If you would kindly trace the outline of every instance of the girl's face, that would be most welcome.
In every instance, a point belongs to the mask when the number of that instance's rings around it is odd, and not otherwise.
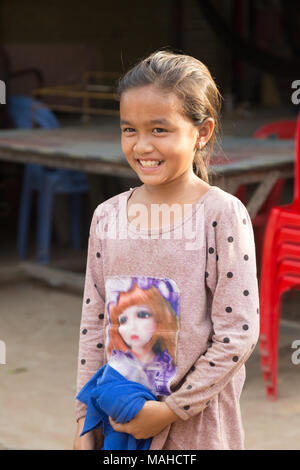
[[[142,305],[135,305],[125,309],[119,317],[118,319],[119,323],[119,332],[125,343],[132,348],[133,351],[141,351],[149,342],[152,338],[157,326],[155,319],[149,307]]]
[[[120,120],[122,135],[122,149],[130,165],[144,183],[153,185],[165,183],[178,178],[183,174],[190,171],[192,176],[193,172],[192,166],[200,130],[182,113],[182,103],[172,91],[165,93],[152,85],[142,87],[130,89],[122,94],[120,104]],[[153,168],[143,168],[138,160],[148,160],[163,161],[160,165]]]

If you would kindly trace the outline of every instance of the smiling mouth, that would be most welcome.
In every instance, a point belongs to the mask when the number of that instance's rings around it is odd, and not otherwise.
[[[141,160],[137,159],[138,163],[144,168],[152,168],[160,166],[163,162],[163,160]]]

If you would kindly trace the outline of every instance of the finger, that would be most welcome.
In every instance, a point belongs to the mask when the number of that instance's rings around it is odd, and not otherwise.
[[[111,425],[115,431],[122,432],[126,432],[125,429],[125,424],[121,423],[118,423],[114,421],[110,416],[109,419]]]

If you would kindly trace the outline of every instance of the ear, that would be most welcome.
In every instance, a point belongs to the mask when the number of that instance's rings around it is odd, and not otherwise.
[[[210,139],[213,133],[215,126],[215,122],[213,118],[210,117],[206,119],[205,120],[198,128],[197,148],[201,149],[202,148],[203,148]]]

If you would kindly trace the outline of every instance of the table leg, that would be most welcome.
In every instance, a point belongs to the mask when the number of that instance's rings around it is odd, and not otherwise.
[[[267,198],[269,194],[276,182],[280,177],[281,175],[279,171],[271,171],[265,176],[264,180],[260,182],[259,186],[255,190],[247,204],[247,209],[252,220],[256,216],[259,210]]]

